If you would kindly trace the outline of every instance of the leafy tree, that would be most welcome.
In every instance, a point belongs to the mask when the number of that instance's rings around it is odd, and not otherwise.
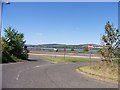
[[[28,53],[24,53],[24,51],[23,47],[26,41],[24,39],[24,34],[22,33],[20,33],[14,29],[13,29],[10,27],[6,28],[8,29],[4,29],[4,33],[5,32],[3,37],[2,38],[2,46],[3,50],[2,50],[4,55],[5,51],[7,53],[11,56],[15,56],[16,57],[21,58],[26,54]],[[26,58],[28,57],[24,58],[24,59],[28,59]]]
[[[119,39],[118,40],[119,33],[118,29],[114,28],[114,26],[109,23],[111,22],[108,21],[105,26],[105,33],[102,37],[103,44],[104,44],[102,49],[101,52],[101,53],[105,60],[109,61],[113,61],[112,60],[115,55],[116,49],[117,49],[119,44],[118,45]]]

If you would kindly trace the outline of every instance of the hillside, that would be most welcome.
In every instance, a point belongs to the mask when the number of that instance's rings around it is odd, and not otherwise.
[[[72,48],[76,49],[80,48],[87,47],[88,44],[83,44],[77,45],[73,45],[59,44],[43,44],[37,45],[33,45],[25,44],[29,47],[33,47],[42,48]],[[94,47],[98,47],[102,45],[93,44]]]

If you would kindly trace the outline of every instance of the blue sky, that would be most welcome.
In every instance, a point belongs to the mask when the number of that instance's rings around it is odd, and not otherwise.
[[[112,23],[113,23],[116,28],[118,27],[118,9],[117,2],[109,2],[97,3],[99,2],[93,3],[85,3],[81,2],[77,3],[65,3],[60,2],[56,3],[51,2],[49,3],[38,2],[32,3],[34,2],[24,3],[20,2],[18,3],[12,3],[9,5],[4,5],[3,10],[3,28],[8,28],[6,27],[10,26],[15,29],[22,33],[24,33],[26,42],[28,44],[45,44],[49,43],[49,44],[53,43],[66,44],[82,44],[91,43],[100,44],[100,35],[104,33],[104,27],[106,23],[108,20]],[[3,36],[3,31],[2,34]]]

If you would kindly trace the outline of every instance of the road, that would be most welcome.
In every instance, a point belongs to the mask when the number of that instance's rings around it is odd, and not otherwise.
[[[107,83],[108,82],[99,81],[83,75],[75,71],[76,68],[80,66],[86,65],[89,63],[77,63],[59,64],[53,64],[49,62],[46,60],[39,59],[37,56],[30,56],[30,59],[31,61],[17,63],[5,64],[2,67],[3,70],[2,85],[3,88],[116,88],[118,87],[117,84]]]

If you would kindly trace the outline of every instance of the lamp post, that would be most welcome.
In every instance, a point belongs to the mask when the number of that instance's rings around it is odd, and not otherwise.
[[[1,45],[2,47],[1,42],[1,37],[2,25],[2,19],[3,9],[3,5],[6,4],[11,4],[8,2],[1,2],[0,0],[0,89],[2,89],[2,71],[1,73],[2,67],[1,65],[2,61],[2,48]]]
[[[0,2],[0,63],[2,63],[2,47],[1,43],[2,45],[1,41],[1,37],[2,25],[2,19],[3,9],[3,5],[6,4],[10,4],[10,2]]]
[[[6,4],[7,5],[11,3],[9,2],[0,2],[0,39],[1,37],[2,25],[2,19],[3,9],[3,5]]]

